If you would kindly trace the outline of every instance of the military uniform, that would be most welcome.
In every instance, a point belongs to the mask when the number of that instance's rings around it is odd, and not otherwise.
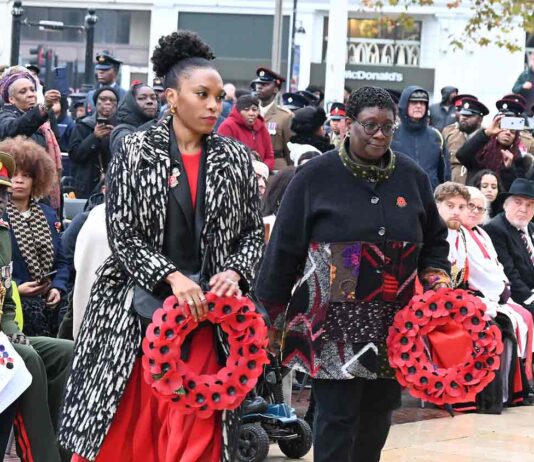
[[[476,130],[469,134],[461,131],[457,122],[444,127],[442,133],[446,149],[449,156],[451,167],[451,180],[465,185],[467,180],[467,168],[461,164],[457,158],[456,154],[469,138],[476,133]],[[460,114],[468,117],[473,116],[478,116],[483,117],[489,113],[488,108],[473,95],[464,94],[466,95],[458,95],[453,101],[454,106],[456,107]]]
[[[277,105],[276,101],[265,114],[264,119],[271,138],[275,159],[275,170],[278,170],[286,166],[291,164],[287,144],[293,134],[291,130],[291,122],[294,114],[289,110]]]
[[[106,52],[102,52],[96,56],[96,61],[95,70],[108,70],[115,67],[118,71],[122,62],[118,60]],[[88,92],[85,102],[86,116],[91,114],[96,110],[93,100],[93,95],[96,90],[92,90]],[[127,91],[121,87],[117,82],[110,85],[105,85],[113,88],[117,91],[119,95],[119,99],[118,104],[126,95]],[[104,85],[99,85],[98,88],[99,88]]]
[[[260,112],[264,119],[271,138],[275,159],[275,165],[274,169],[278,170],[286,166],[291,164],[289,149],[287,144],[293,134],[291,130],[291,122],[293,114],[290,110],[278,105],[275,98],[266,111],[264,106],[260,106]],[[285,80],[284,77],[269,69],[261,67],[256,70],[257,78],[251,82],[251,88],[255,90],[258,83],[268,84],[273,83],[280,89],[282,84]]]
[[[70,460],[68,453],[60,455],[56,434],[58,429],[60,408],[66,383],[70,370],[73,348],[73,341],[42,337],[28,337],[30,345],[19,343],[14,344],[15,349],[25,362],[26,367],[32,376],[32,383],[14,404],[18,415],[15,424],[15,429],[18,454],[22,462],[30,461],[57,462]],[[20,335],[19,340],[25,339],[15,320],[16,307],[12,297],[11,274],[12,253],[9,226],[6,222],[0,220],[0,279],[2,286],[7,289],[2,309],[3,313],[0,322],[0,330],[10,337]],[[0,152],[0,187],[6,187],[14,169],[13,159],[7,154]],[[0,420],[7,420],[7,416],[1,414]],[[10,161],[12,165],[3,168]],[[11,407],[7,411],[14,411]]]
[[[457,152],[468,139],[468,135],[459,129],[458,122],[445,127],[442,133],[447,151],[450,157],[451,171],[451,180],[457,183],[466,184],[467,174],[467,168],[461,164],[456,157]]]

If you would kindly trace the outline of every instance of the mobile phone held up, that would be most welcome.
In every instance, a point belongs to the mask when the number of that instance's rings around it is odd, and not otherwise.
[[[62,97],[67,97],[70,92],[69,88],[67,72],[67,68],[63,67],[58,67],[53,70],[53,88],[59,91]]]
[[[504,117],[500,122],[500,128],[506,130],[524,130],[525,128],[525,119],[522,117]]]
[[[108,119],[100,116],[97,116],[96,120],[97,124],[100,124],[105,125],[109,123]]]
[[[57,270],[52,270],[54,271],[51,271],[42,275],[41,276],[38,281],[39,284],[42,284],[52,279],[52,277],[56,275],[57,274]]]

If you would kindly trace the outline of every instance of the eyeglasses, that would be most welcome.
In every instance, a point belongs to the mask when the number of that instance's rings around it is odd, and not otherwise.
[[[367,123],[363,123],[356,120],[354,121],[363,127],[364,131],[367,135],[371,136],[375,134],[380,130],[381,130],[384,136],[392,136],[396,129],[397,128],[395,124],[389,123],[382,125],[373,122]]]
[[[475,212],[479,214],[485,213],[487,209],[486,208],[481,206],[477,206],[473,203],[469,203],[467,207],[468,207],[469,210]]]

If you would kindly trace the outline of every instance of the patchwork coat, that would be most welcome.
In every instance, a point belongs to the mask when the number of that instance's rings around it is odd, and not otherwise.
[[[172,262],[161,253],[164,235],[169,188],[170,166],[169,147],[171,118],[169,116],[163,123],[148,130],[127,136],[112,162],[108,173],[107,222],[108,237],[112,254],[98,271],[76,345],[71,375],[68,381],[59,438],[62,446],[91,460],[95,458],[109,429],[132,370],[141,345],[142,335],[140,320],[131,310],[134,284],[150,291],[168,274],[176,270]],[[254,277],[255,268],[263,250],[263,226],[260,214],[256,179],[249,156],[241,143],[212,133],[205,140],[206,160],[205,223],[201,238],[201,254],[205,250],[209,236],[212,243],[208,264],[208,274],[214,274],[230,268],[242,274],[241,287],[245,292]],[[223,453],[220,460],[231,460],[230,428],[235,421],[235,414],[227,411],[223,416]]]

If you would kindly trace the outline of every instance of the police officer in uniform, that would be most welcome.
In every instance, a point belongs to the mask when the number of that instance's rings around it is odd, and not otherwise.
[[[474,96],[470,95],[460,95],[460,99],[456,98],[453,102],[457,109],[457,113],[458,121],[445,127],[442,133],[447,153],[450,157],[451,169],[451,177],[452,181],[466,185],[467,173],[467,169],[456,159],[456,154],[463,144],[479,130],[484,116],[490,113],[487,107]]]
[[[125,96],[127,91],[121,88],[117,80],[119,72],[120,66],[122,62],[115,58],[107,51],[104,51],[96,56],[96,63],[95,68],[98,84],[98,88],[106,86],[113,87],[119,94],[119,104]],[[88,92],[86,100],[86,114],[89,115],[94,112],[95,108],[93,100],[94,89]]]
[[[60,408],[67,378],[69,374],[73,348],[73,341],[44,337],[25,337],[15,320],[15,304],[12,297],[11,270],[12,251],[8,224],[0,219],[0,286],[6,290],[0,317],[0,330],[8,336],[32,376],[32,383],[14,404],[0,415],[0,419],[3,423],[1,430],[8,425],[7,420],[12,420],[12,413],[16,411],[15,430],[18,454],[22,462],[33,461],[60,462],[70,460],[70,456],[59,449],[56,434],[58,429]],[[11,186],[11,178],[15,170],[15,162],[11,155],[0,151],[0,217],[4,214],[9,199],[8,190]]]
[[[277,96],[285,79],[280,75],[266,68],[261,67],[256,70],[257,77],[251,84],[260,101],[260,113],[264,119],[270,135],[273,147],[275,158],[275,171],[291,164],[287,144],[293,134],[290,128],[293,115],[291,111],[278,105],[276,101]]]

